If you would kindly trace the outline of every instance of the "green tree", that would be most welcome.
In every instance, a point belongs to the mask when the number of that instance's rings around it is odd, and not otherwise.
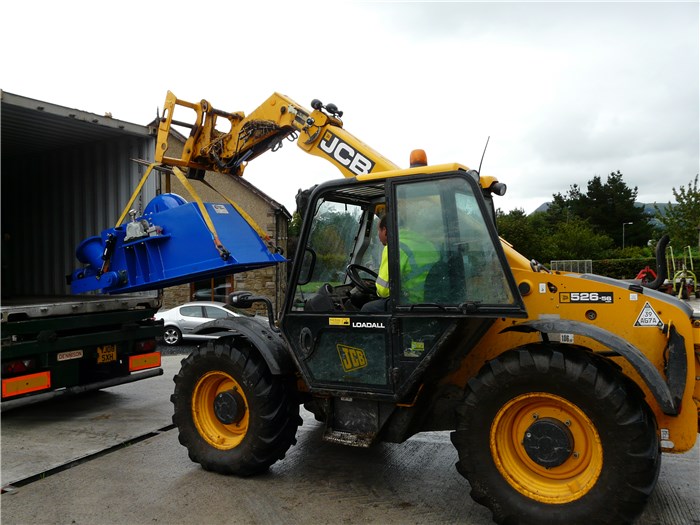
[[[618,171],[609,174],[604,184],[599,175],[589,181],[585,192],[577,185],[573,185],[566,195],[554,194],[550,216],[558,222],[574,216],[587,220],[590,225],[597,233],[611,238],[616,246],[644,246],[653,236],[653,228],[650,222],[651,217],[645,214],[644,208],[635,204],[638,193],[638,187],[631,188],[624,182],[622,173]]]
[[[302,219],[301,215],[298,210],[293,213],[292,218],[289,224],[288,229],[288,235],[290,236],[299,237],[301,230]]]
[[[553,194],[553,199],[548,208],[544,213],[550,223],[555,224],[566,222],[575,215],[573,208],[573,203],[580,198],[580,190],[578,185],[574,184],[565,196],[560,193]]]
[[[549,237],[542,254],[542,261],[575,259],[576,260],[605,258],[613,245],[613,239],[604,234],[598,233],[584,220],[578,217],[573,217],[567,222],[559,223],[555,232]]]
[[[523,209],[518,208],[505,213],[499,208],[496,213],[496,221],[499,234],[502,238],[512,245],[515,250],[527,257],[531,257],[530,253],[538,240],[538,235],[532,226],[532,222]]]
[[[500,236],[506,240],[520,253],[529,259],[535,259],[547,265],[551,260],[584,259],[598,259],[607,257],[614,242],[609,236],[596,232],[587,221],[572,214],[565,218],[566,214],[556,209],[551,215],[547,212],[538,212],[527,216],[522,209],[516,209],[507,213],[497,210],[497,223]]]
[[[688,246],[700,248],[699,232],[700,224],[700,189],[698,185],[699,176],[696,174],[695,178],[689,182],[688,187],[681,186],[677,191],[675,186],[672,190],[675,200],[675,205],[669,202],[664,214],[655,203],[656,218],[662,223],[671,240],[672,245],[681,248]]]
[[[290,260],[295,258],[298,246],[299,236],[301,232],[302,218],[298,210],[293,213],[292,218],[288,226],[288,232],[287,253],[284,255]],[[287,272],[291,274],[292,264],[287,264]]]

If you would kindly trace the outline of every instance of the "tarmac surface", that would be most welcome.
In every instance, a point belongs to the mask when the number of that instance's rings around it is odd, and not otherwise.
[[[3,525],[53,524],[99,525],[104,524],[341,524],[368,523],[387,524],[452,523],[487,525],[492,523],[489,510],[471,501],[468,484],[453,467],[458,457],[447,432],[423,433],[402,444],[380,444],[366,450],[327,443],[321,440],[322,428],[307,411],[303,413],[304,423],[297,432],[298,443],[268,473],[247,479],[208,473],[188,459],[186,449],[177,442],[177,431],[171,424],[173,380],[184,354],[163,356],[164,376],[64,399],[59,399],[3,412],[1,422],[0,519]],[[692,451],[683,455],[664,454],[658,485],[637,525],[700,525],[700,439]],[[187,353],[189,348],[180,346],[179,351]]]

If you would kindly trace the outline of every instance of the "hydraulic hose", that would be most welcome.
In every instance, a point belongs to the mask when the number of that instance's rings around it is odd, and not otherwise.
[[[643,282],[641,286],[652,289],[658,289],[665,281],[668,275],[667,264],[665,254],[666,248],[670,241],[670,237],[666,233],[658,242],[656,248],[656,253],[657,275],[653,282],[645,284]]]

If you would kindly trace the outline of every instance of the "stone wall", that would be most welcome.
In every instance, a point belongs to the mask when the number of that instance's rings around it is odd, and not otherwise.
[[[176,286],[165,289],[163,295],[163,302],[162,309],[168,309],[176,306],[190,301],[190,284],[184,285]]]

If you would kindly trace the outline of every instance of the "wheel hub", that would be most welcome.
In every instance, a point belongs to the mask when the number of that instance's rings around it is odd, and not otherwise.
[[[567,426],[559,420],[551,418],[542,418],[533,423],[525,432],[522,443],[527,454],[534,462],[543,467],[550,468],[560,466],[571,456],[573,449],[573,435]]]
[[[215,397],[213,409],[218,420],[223,424],[228,425],[240,422],[245,414],[246,409],[244,400],[237,390],[229,390],[220,393]]]

